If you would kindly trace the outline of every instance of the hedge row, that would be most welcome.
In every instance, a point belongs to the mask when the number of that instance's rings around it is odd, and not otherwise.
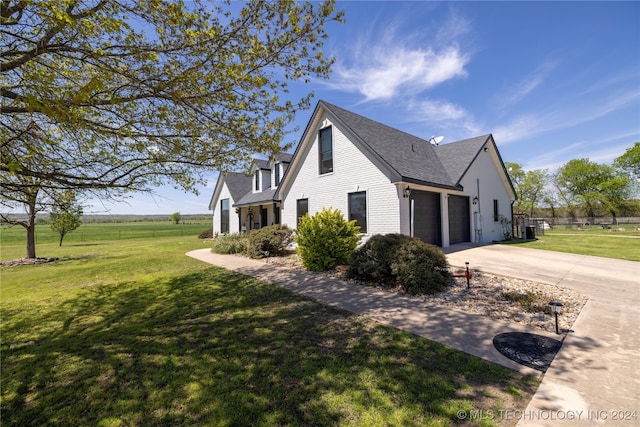
[[[280,256],[285,254],[287,248],[292,241],[292,230],[283,225],[275,225],[253,230],[246,234],[232,234],[219,236],[214,239],[212,249],[213,253],[224,254],[243,254],[253,258],[263,258],[273,256]]]

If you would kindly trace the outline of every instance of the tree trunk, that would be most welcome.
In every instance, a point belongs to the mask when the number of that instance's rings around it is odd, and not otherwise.
[[[29,222],[25,226],[27,234],[26,247],[26,258],[31,259],[36,258],[35,235],[35,214],[33,219],[30,214]]]
[[[32,259],[36,258],[36,248],[35,235],[36,215],[37,211],[36,208],[36,204],[37,190],[27,205],[28,220],[25,226],[27,234],[26,251],[26,259]]]
[[[60,233],[59,247],[63,246],[62,245],[62,243],[64,235],[63,233]]]

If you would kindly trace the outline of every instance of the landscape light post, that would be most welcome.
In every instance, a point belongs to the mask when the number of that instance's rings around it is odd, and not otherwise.
[[[550,302],[549,305],[551,307],[551,311],[555,314],[555,322],[556,334],[559,334],[558,321],[558,314],[560,313],[561,309],[563,306],[563,304],[559,302]]]
[[[470,280],[472,276],[470,271],[469,270],[469,264],[468,260],[465,264],[466,268],[465,275],[467,283],[467,289],[470,289]]]

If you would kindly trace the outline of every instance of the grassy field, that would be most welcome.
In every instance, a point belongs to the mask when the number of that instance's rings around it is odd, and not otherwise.
[[[522,241],[514,240],[506,243],[530,248],[597,256],[635,261],[640,261],[640,231],[633,231],[639,225],[625,225],[625,231],[610,231],[594,226],[585,228],[585,230],[567,229],[560,227],[553,230],[545,230],[544,235],[538,235],[538,241]]]
[[[6,426],[56,425],[93,426],[150,425],[392,425],[441,426],[459,423],[459,411],[466,415],[524,409],[540,381],[446,347],[299,296],[288,291],[190,259],[183,253],[210,245],[190,236],[66,243],[43,243],[38,245],[39,256],[58,257],[58,261],[42,265],[1,267],[1,425]],[[15,258],[22,254],[22,242],[3,243],[2,260]],[[465,425],[514,424],[508,420],[484,418]]]
[[[73,243],[112,240],[124,240],[128,239],[182,236],[196,236],[203,230],[211,227],[211,220],[199,220],[177,224],[167,221],[97,223],[85,222],[78,228],[64,237],[63,245]],[[0,242],[2,246],[12,243],[24,242],[26,238],[25,229],[21,226],[8,226],[4,223],[0,228]],[[60,235],[51,230],[48,225],[36,225],[36,243],[57,243]]]

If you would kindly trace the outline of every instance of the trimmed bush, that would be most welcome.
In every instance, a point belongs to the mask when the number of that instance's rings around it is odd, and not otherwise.
[[[296,231],[294,239],[298,246],[297,250],[301,257],[302,264],[307,270],[318,271],[324,271],[332,269],[339,265],[348,263],[361,238],[356,221],[347,221],[339,210],[325,209],[311,217],[307,215],[301,218],[300,223]]]
[[[395,260],[391,266],[392,273],[396,278],[398,284],[407,292],[411,294],[433,294],[445,290],[451,281],[451,275],[449,272],[446,257],[440,249],[433,245],[425,243],[417,239],[414,239],[402,245],[398,252]]]
[[[246,254],[252,258],[263,258],[267,256],[280,256],[285,254],[287,246],[292,242],[292,237],[293,231],[284,225],[274,225],[250,231],[247,240]]]
[[[213,238],[213,228],[208,228],[210,229],[203,230],[198,236],[199,239],[209,239]]]
[[[400,234],[374,235],[354,253],[348,275],[365,281],[379,283],[389,286],[399,286],[408,293],[415,294],[430,294],[443,291],[449,284],[451,279],[446,258],[443,252],[435,246],[423,242],[419,239]]]
[[[237,233],[232,234],[219,236],[213,241],[212,252],[219,254],[235,254],[242,253],[246,250],[247,244],[247,237]]]
[[[401,246],[412,240],[411,237],[403,234],[395,233],[394,234],[378,235],[373,236],[353,253],[350,269],[346,272],[349,277],[357,277],[364,281],[393,285],[395,284],[396,279],[391,270],[391,266],[395,260],[396,255]]]

